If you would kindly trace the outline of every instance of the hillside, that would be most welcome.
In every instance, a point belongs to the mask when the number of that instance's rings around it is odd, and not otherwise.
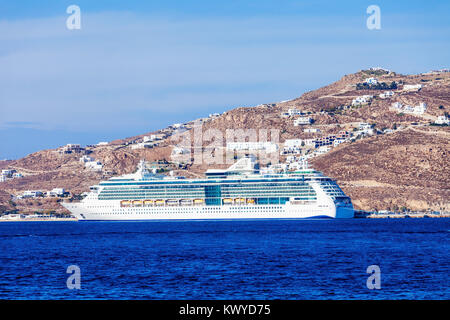
[[[450,132],[449,127],[428,125],[450,110],[450,72],[413,75],[367,71],[361,71],[346,76],[332,84],[304,94],[298,98],[288,101],[251,107],[238,107],[218,115],[182,124],[183,130],[172,127],[110,142],[106,145],[87,146],[82,153],[61,153],[59,149],[36,152],[18,160],[0,161],[0,169],[14,169],[24,176],[0,183],[0,211],[12,209],[11,195],[19,195],[25,190],[50,190],[59,186],[74,194],[80,194],[99,181],[115,175],[133,172],[139,160],[144,159],[154,162],[156,168],[191,177],[200,175],[207,167],[225,167],[225,164],[210,165],[193,163],[190,156],[183,164],[174,163],[172,151],[181,134],[190,135],[192,152],[195,125],[204,133],[220,131],[225,139],[229,129],[254,129],[257,134],[261,134],[261,129],[278,130],[280,150],[285,139],[314,139],[335,134],[343,130],[354,132],[360,122],[368,123],[377,131],[374,135],[360,137],[335,147],[325,154],[312,157],[309,162],[317,169],[337,180],[346,193],[350,194],[357,209],[394,209],[404,207],[420,210],[450,208],[450,177],[449,153]],[[19,210],[26,212],[38,210],[65,211],[53,198],[40,201],[18,200],[14,203]],[[356,85],[369,77],[376,77],[379,83],[399,84],[392,97],[384,99],[377,96],[387,90],[359,89]],[[392,109],[393,102],[414,106],[423,102],[428,106],[424,114],[410,114]],[[302,110],[305,116],[312,118],[313,124],[305,126],[293,126],[296,117],[282,115],[292,108]],[[99,173],[88,169],[79,160],[84,154],[102,163],[103,167]],[[138,148],[144,138],[153,134],[161,137],[151,148]],[[364,95],[375,95],[368,104],[351,106],[353,98]],[[421,90],[406,91],[404,85],[422,84]],[[305,133],[304,128],[319,128],[320,133]],[[206,137],[202,147],[208,145],[215,139]],[[286,156],[281,156],[280,161],[286,161]]]

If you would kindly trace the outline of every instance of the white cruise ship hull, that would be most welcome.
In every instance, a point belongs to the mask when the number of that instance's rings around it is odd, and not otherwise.
[[[214,219],[218,220],[237,219],[289,219],[322,218],[354,218],[354,211],[352,206],[335,206],[334,204],[324,205],[289,205],[291,204],[279,205],[213,206],[175,207],[138,207],[122,208],[116,204],[112,203],[106,203],[100,206],[91,207],[82,203],[66,203],[62,204],[79,220],[108,220],[112,221],[117,220],[205,220]]]

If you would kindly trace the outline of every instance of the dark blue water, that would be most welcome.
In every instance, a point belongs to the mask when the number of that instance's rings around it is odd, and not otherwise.
[[[450,273],[450,219],[354,219],[350,220],[232,221],[137,222],[17,222],[0,223],[0,299],[261,299],[450,299],[449,277]],[[78,265],[81,270],[81,290],[69,290],[66,285],[68,265]],[[378,265],[381,270],[381,289],[369,290],[366,285],[367,276],[366,270],[369,265]]]

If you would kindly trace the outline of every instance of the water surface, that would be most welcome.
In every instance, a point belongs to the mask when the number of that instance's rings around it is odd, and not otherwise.
[[[16,222],[0,223],[0,299],[450,299],[449,277],[450,273],[450,219],[353,219],[347,220],[182,221],[172,222]],[[367,276],[366,270],[369,265],[378,265],[381,270],[381,290],[369,290],[366,285]],[[69,290],[66,285],[68,265],[78,265],[81,271],[81,290]]]

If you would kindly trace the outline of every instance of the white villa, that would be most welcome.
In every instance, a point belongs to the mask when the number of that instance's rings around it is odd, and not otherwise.
[[[68,145],[62,147],[57,151],[62,154],[77,153],[81,153],[85,151],[85,149],[80,146],[82,145],[78,144],[66,144]]]
[[[35,198],[41,196],[43,196],[43,192],[38,190],[27,190],[23,192],[22,198]]]
[[[342,138],[338,138],[334,140],[333,145],[335,147],[336,147],[340,144],[346,141],[346,139]]]
[[[289,116],[301,115],[303,114],[302,111],[294,108],[288,109],[288,112],[287,112]]]
[[[85,162],[85,168],[89,169],[90,170],[98,172],[98,171],[102,171],[103,166],[101,162],[93,160],[91,161],[89,161]]]
[[[364,96],[359,96],[352,100],[352,106],[366,104],[370,102],[373,98],[373,96],[371,95],[362,95]]]
[[[365,135],[370,135],[374,134],[374,130],[373,130],[371,125],[369,123],[365,123],[361,122],[363,123],[359,123],[359,129],[357,133],[364,136]]]
[[[312,123],[312,119],[308,117],[300,117],[294,120],[294,126],[304,125],[308,125]]]
[[[301,153],[302,141],[304,145],[304,143],[305,142],[300,139],[287,139],[284,144],[284,148],[283,149],[282,154],[299,154]]]
[[[94,158],[90,157],[91,156],[83,155],[85,156],[80,157],[79,161],[82,163],[91,162],[89,161],[94,161]]]
[[[402,104],[398,102],[396,102],[392,104],[392,108],[396,109],[398,112],[402,112],[406,113],[411,114],[421,115],[425,113],[427,109],[427,104],[423,102],[422,101],[419,105],[415,106],[408,105],[402,106]]]
[[[427,108],[427,104],[423,102],[422,101],[419,105],[414,107],[414,109],[413,113],[418,114],[422,114],[426,112]]]
[[[376,78],[372,77],[368,78],[366,78],[365,81],[365,83],[372,84],[378,84],[378,80]]]
[[[448,119],[445,115],[443,116],[438,116],[437,121],[436,119],[435,124],[444,125],[450,125],[450,122],[449,117]]]
[[[383,99],[392,97],[394,94],[394,92],[392,91],[385,91],[385,92],[380,94],[379,97]]]
[[[143,142],[139,143],[131,145],[131,149],[133,150],[140,149],[149,148],[153,148],[156,144],[152,142]]]
[[[65,191],[65,189],[63,188],[56,188],[52,189],[53,190],[47,192],[47,197],[59,197],[64,195]]]
[[[172,154],[187,154],[191,151],[189,149],[180,147],[174,147],[172,150]]]
[[[290,117],[298,115],[302,115],[303,113],[302,111],[294,108],[290,108],[289,110],[288,108],[288,111],[281,114],[284,117]]]

